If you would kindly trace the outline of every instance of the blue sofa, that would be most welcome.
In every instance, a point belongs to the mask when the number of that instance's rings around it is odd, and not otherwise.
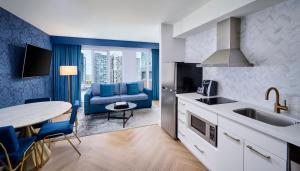
[[[151,108],[152,104],[152,90],[145,88],[143,82],[135,82],[138,83],[139,94],[129,95],[127,93],[127,83],[119,83],[113,84],[114,88],[113,89],[113,96],[105,97],[100,96],[101,92],[100,87],[100,83],[93,83],[91,87],[87,91],[84,96],[84,111],[85,115],[100,113],[104,113],[108,112],[105,108],[105,106],[112,103],[121,101],[132,102],[136,104],[137,104],[137,109],[142,108]]]

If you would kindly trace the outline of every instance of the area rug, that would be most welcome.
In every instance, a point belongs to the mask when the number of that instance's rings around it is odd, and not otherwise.
[[[103,115],[104,114],[94,114],[85,116],[83,110],[83,108],[79,108],[78,113],[78,123],[79,121],[78,130],[78,134],[80,137],[103,133],[108,132],[116,131],[131,128],[146,126],[155,124],[159,124],[158,123],[160,119],[160,112],[159,105],[153,103],[152,108],[134,110],[133,114],[134,116],[129,119],[125,126],[125,128],[123,128],[123,120],[121,119],[112,119],[108,120],[107,118],[107,114]],[[116,115],[120,115],[120,117],[122,113],[113,113],[115,114],[111,114],[111,116]],[[128,117],[130,114],[129,110],[126,114]]]

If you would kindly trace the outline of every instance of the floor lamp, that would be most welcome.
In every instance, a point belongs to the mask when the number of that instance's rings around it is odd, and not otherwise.
[[[72,104],[72,99],[70,83],[71,85],[71,76],[76,75],[77,75],[77,66],[60,66],[60,75],[63,76],[68,76],[68,99],[71,104]]]

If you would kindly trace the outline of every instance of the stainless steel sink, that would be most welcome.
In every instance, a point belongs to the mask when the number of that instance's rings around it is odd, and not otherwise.
[[[279,115],[278,116],[271,114],[266,113],[266,112],[259,111],[255,109],[249,108],[244,108],[240,109],[232,110],[236,113],[253,119],[266,123],[272,125],[282,127],[284,127],[292,125],[299,123],[298,122],[291,118],[284,117]]]

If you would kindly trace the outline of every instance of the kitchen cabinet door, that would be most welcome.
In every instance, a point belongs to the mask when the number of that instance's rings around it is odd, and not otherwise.
[[[218,152],[216,166],[217,164],[217,171],[242,171],[243,169],[243,139],[240,137],[220,127],[218,129]]]
[[[286,161],[266,151],[259,147],[258,147],[251,143],[246,141],[245,143],[244,150],[244,171],[285,171],[286,169]]]

